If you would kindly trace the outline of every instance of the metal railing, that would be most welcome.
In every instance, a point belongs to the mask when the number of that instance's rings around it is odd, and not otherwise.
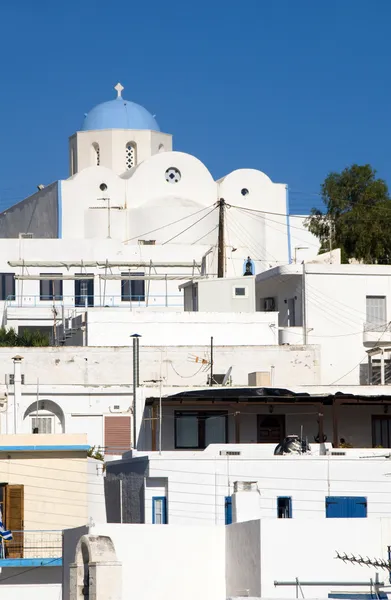
[[[32,559],[51,558],[56,559],[62,556],[62,530],[25,530],[23,531],[12,531],[13,540],[7,541],[2,538],[0,549],[0,558],[4,559],[27,558]]]
[[[54,303],[57,308],[63,306],[66,308],[92,308],[96,307],[100,308],[107,307],[125,308],[166,306],[175,307],[183,307],[183,294],[153,294],[149,295],[134,295],[130,296],[112,295],[81,296],[69,295],[59,295],[53,299],[53,297],[36,295],[20,295],[7,297],[6,306],[10,308],[52,308]]]

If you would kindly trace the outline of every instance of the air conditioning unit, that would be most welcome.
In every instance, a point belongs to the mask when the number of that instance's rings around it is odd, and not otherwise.
[[[263,302],[263,307],[264,311],[268,312],[275,311],[276,309],[276,307],[275,298],[269,297],[270,298],[265,298]]]
[[[33,239],[33,233],[19,233],[19,239]]]

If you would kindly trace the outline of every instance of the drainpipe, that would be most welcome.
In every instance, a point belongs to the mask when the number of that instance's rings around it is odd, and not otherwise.
[[[11,427],[11,432],[15,434],[17,433],[17,427],[18,407],[20,407],[22,402],[22,390],[21,363],[24,357],[17,355],[12,358],[14,365],[14,386],[13,409],[13,416],[10,415],[12,419],[13,427]]]

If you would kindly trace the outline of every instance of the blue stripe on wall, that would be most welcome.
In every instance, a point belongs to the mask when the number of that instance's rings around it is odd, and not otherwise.
[[[40,445],[36,446],[30,445],[24,446],[0,446],[0,452],[17,451],[72,451],[88,451],[90,447],[89,445],[46,445],[48,446]]]
[[[6,559],[0,559],[0,567],[26,567],[62,566],[62,558],[14,558],[15,559],[10,558]]]

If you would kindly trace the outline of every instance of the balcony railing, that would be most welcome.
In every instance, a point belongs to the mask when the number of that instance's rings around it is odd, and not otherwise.
[[[25,530],[23,531],[12,531],[13,539],[5,542],[2,538],[0,549],[0,558],[3,566],[7,560],[13,561],[15,559],[46,559],[46,564],[51,564],[49,563],[62,558],[62,530]]]
[[[183,307],[183,294],[154,294],[149,296],[144,295],[140,296],[133,295],[129,298],[125,298],[121,295],[89,296],[62,295],[55,298],[45,297],[38,295],[25,295],[9,296],[6,301],[6,306],[10,308],[30,308],[34,307],[43,308],[51,308],[54,302],[56,307],[75,308],[114,307],[127,309],[141,307]]]

